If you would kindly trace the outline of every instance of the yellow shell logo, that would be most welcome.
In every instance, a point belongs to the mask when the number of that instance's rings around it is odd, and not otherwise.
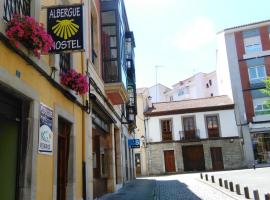
[[[73,24],[74,19],[69,20],[67,19],[63,20],[56,20],[57,24],[52,27],[53,33],[57,35],[58,37],[62,38],[67,39],[71,37],[77,33],[80,26],[74,23]]]

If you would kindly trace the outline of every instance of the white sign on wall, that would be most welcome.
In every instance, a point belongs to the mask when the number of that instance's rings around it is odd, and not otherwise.
[[[49,154],[51,154],[53,150],[53,134],[52,130],[53,120],[53,110],[45,105],[44,104],[40,104],[40,117],[39,136],[39,140],[38,149],[40,153]]]

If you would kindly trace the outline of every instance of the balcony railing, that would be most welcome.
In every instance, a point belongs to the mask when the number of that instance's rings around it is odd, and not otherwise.
[[[30,14],[31,0],[5,0],[4,5],[4,14],[3,18],[7,21],[10,21],[14,15],[15,14],[20,14],[28,16],[30,16]]]
[[[162,135],[162,141],[168,141],[172,140],[172,133],[170,132],[163,132]]]
[[[186,140],[184,141],[193,140],[200,140],[200,134],[199,129],[194,129],[196,130],[183,131],[179,131],[180,136],[180,140]]]

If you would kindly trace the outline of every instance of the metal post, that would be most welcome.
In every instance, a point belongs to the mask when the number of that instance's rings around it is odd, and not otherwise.
[[[204,174],[200,173],[200,178],[203,179],[203,175]]]
[[[270,200],[270,193],[266,194],[265,195],[265,200]]]
[[[226,180],[224,180],[224,185],[227,190],[228,188],[228,181]]]
[[[239,195],[241,195],[240,189],[240,185],[238,184],[236,184],[236,193]]]
[[[234,182],[229,182],[230,191],[234,192],[233,183]]]
[[[259,194],[258,190],[254,190],[253,192],[254,196],[254,200],[260,200],[259,195]]]
[[[208,181],[208,176],[209,175],[205,174],[205,180]]]
[[[214,176],[211,176],[212,183],[216,183],[215,182]]]
[[[248,187],[244,187],[244,190],[245,198],[250,199],[249,192],[249,191]]]
[[[221,186],[223,186],[222,180],[223,179],[219,178],[219,186],[223,187]]]

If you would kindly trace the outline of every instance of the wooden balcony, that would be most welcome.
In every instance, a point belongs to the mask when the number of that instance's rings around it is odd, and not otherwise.
[[[118,82],[114,83],[105,83],[105,91],[108,97],[112,103],[112,104],[117,105],[126,103],[128,100],[128,92],[124,86],[122,82]]]

